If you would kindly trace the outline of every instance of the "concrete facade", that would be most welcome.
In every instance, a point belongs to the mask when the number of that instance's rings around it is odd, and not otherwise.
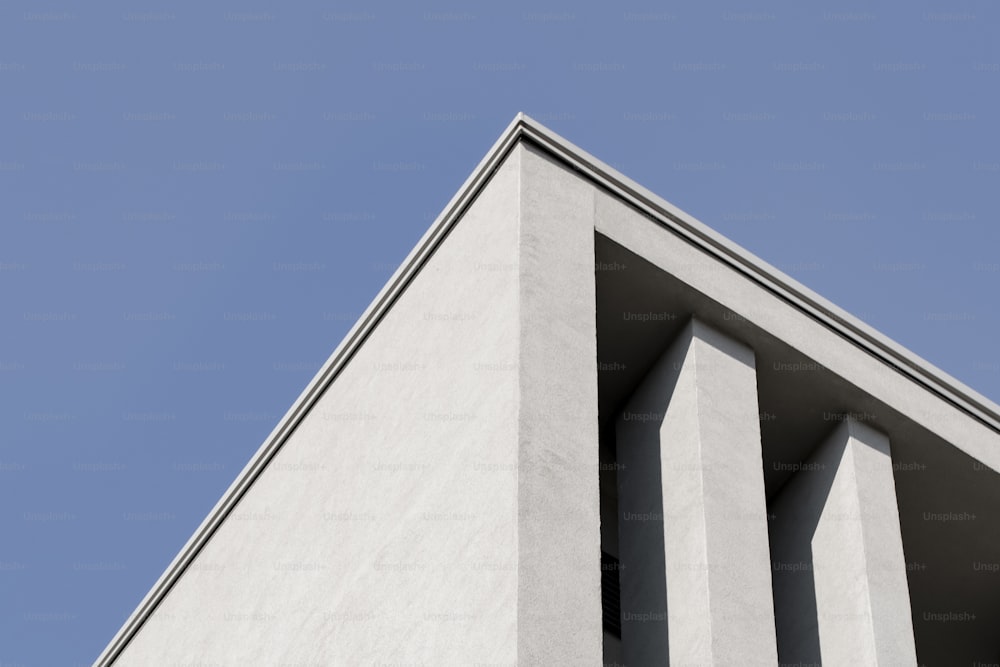
[[[506,161],[477,200],[319,399],[114,663],[146,667],[198,661],[214,665],[425,663],[515,663],[518,649],[518,357],[518,221],[520,154],[518,150]]]
[[[516,118],[99,658],[96,665],[442,665],[927,664],[1000,661],[1000,580],[974,564],[1000,563],[1000,540],[987,527],[1000,518],[1000,408],[533,121]]]
[[[597,356],[594,280],[593,188],[533,147],[520,148],[519,302],[518,491],[518,664],[588,664],[601,654],[600,523],[597,472],[599,466]]]
[[[622,622],[623,659],[627,665],[682,664],[774,665],[777,661],[760,435],[757,405],[755,364],[752,350],[693,319],[649,372],[617,420],[617,460],[623,468],[618,478],[620,560],[630,566],[622,571],[622,609],[641,610]],[[664,623],[657,617],[662,608],[656,604],[666,602]]]

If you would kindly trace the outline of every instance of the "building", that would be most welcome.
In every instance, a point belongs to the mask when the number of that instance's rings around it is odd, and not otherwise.
[[[518,115],[99,658],[97,665],[492,665],[705,664],[950,665],[998,662],[1000,613],[1000,408],[527,117]]]

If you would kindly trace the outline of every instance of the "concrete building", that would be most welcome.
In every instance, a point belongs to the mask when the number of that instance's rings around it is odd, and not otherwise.
[[[105,650],[96,665],[601,665],[960,665],[1000,663],[1000,408],[528,117],[517,116]]]

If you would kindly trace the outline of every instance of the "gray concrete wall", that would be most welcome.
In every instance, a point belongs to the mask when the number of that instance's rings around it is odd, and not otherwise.
[[[515,147],[457,225],[292,434],[262,475],[115,662],[119,665],[597,664],[601,655],[600,563],[594,230],[634,252],[869,395],[943,438],[990,470],[1000,470],[996,433],[838,335],[820,321],[684,240],[685,230],[669,231],[526,142]],[[652,470],[652,449],[634,451],[624,487],[634,491],[655,481],[662,495],[633,493],[621,509],[681,515],[664,543],[661,526],[659,571],[665,578],[663,638],[669,613],[673,661],[774,662],[773,637],[762,624],[771,618],[761,500],[759,430],[753,396],[753,353],[697,335],[676,361],[691,374],[658,378],[655,400],[663,402],[665,385],[680,382],[684,395],[664,407],[670,437],[689,440]],[[887,566],[889,575],[863,579],[871,608],[865,641],[837,643],[836,649],[861,649],[844,660],[911,658],[902,599],[898,524],[888,551],[877,540],[887,526],[863,517],[861,531],[847,534],[837,526],[822,534],[825,551],[852,561],[857,578]],[[833,488],[839,511],[877,511],[896,520],[889,452],[867,442],[850,446],[846,482]],[[814,596],[830,594],[841,618],[860,616],[834,577],[823,577]],[[694,368],[697,348],[726,361],[722,370]],[[649,558],[648,537],[635,532],[629,559]],[[648,592],[625,575],[622,584],[633,596]],[[662,663],[663,641],[659,652],[631,661]],[[772,534],[773,541],[798,532],[798,527]]]
[[[593,207],[594,187],[530,147],[522,152],[520,304],[521,328],[519,515],[520,519],[519,665],[593,665],[601,663],[602,637],[600,574],[599,452]]]
[[[520,144],[301,424],[117,660],[116,665],[349,665],[600,664],[601,630],[596,343],[594,280],[593,187],[534,150]]]
[[[518,587],[518,300],[518,217],[521,151],[517,149],[310,413],[117,661],[122,666],[193,664],[230,666],[417,664],[513,664],[517,659]]]

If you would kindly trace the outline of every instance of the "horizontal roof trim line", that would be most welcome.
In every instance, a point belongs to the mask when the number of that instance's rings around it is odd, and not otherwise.
[[[95,662],[95,667],[110,667],[273,458],[291,434],[437,248],[516,144],[525,138],[547,150],[591,180],[681,236],[747,276],[874,356],[896,369],[1000,434],[1000,407],[898,345],[770,265],[731,242],[690,215],[677,208],[520,112],[485,156],[308,385]]]
[[[707,226],[547,129],[527,119],[521,135],[551,152],[601,186],[659,223],[761,285],[870,354],[950,403],[992,430],[1000,434],[1000,406],[893,341],[761,259],[730,241]]]

